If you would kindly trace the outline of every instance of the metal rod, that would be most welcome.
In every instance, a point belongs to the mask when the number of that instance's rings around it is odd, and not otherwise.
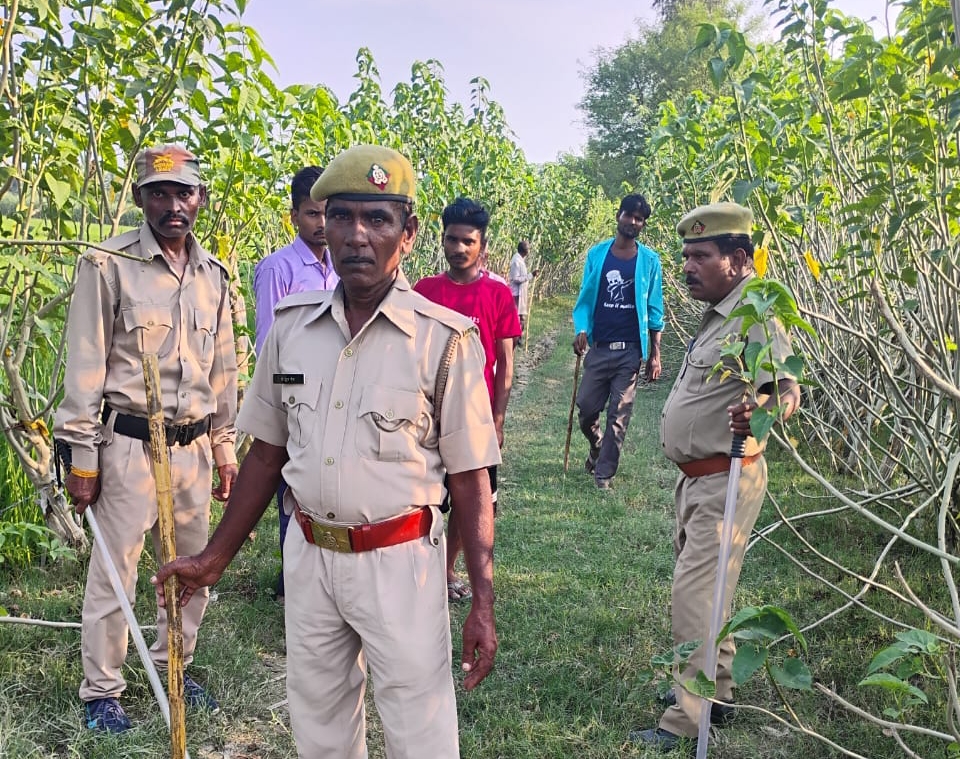
[[[705,654],[704,673],[709,680],[715,681],[718,655],[718,646],[716,640],[722,627],[723,618],[726,606],[725,594],[728,569],[744,450],[745,436],[735,434],[731,447],[730,473],[728,479],[718,560],[716,580],[714,590],[708,636],[704,642]],[[712,706],[710,701],[701,698],[696,759],[706,759]]]

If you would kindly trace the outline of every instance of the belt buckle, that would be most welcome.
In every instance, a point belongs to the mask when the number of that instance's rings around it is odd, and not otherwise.
[[[608,345],[609,349],[614,351],[618,351],[626,349],[626,343],[622,341],[616,341],[618,342],[613,342]]]
[[[171,425],[167,430],[168,446],[176,445],[187,446],[192,440],[189,436],[192,430],[191,426],[187,425]]]
[[[346,527],[330,525],[322,525],[310,519],[311,531],[316,545],[337,552],[353,552],[350,536],[350,528]]]

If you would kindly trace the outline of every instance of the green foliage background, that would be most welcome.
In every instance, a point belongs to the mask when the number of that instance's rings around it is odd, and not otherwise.
[[[611,233],[617,195],[636,189],[651,198],[655,211],[645,235],[664,255],[669,330],[684,344],[702,308],[687,295],[676,257],[675,221],[692,206],[723,198],[749,204],[756,212],[769,275],[785,282],[816,335],[794,335],[812,381],[791,430],[774,430],[785,456],[830,505],[814,518],[779,512],[783,553],[823,587],[824,596],[796,609],[803,631],[828,630],[848,644],[886,651],[864,682],[877,693],[865,708],[892,720],[933,725],[927,739],[960,752],[955,715],[960,615],[956,517],[960,504],[960,155],[960,54],[948,0],[903,0],[893,32],[884,38],[820,0],[769,0],[764,7],[775,23],[777,39],[760,43],[733,23],[735,13],[691,16],[693,4],[673,3],[664,28],[641,29],[637,39],[599,59],[583,103],[598,130],[585,156],[539,166],[527,163],[484,79],[476,78],[469,108],[447,101],[440,61],[417,62],[407,81],[386,96],[370,51],[357,53],[357,88],[343,104],[321,85],[277,86],[269,76],[269,56],[254,30],[242,24],[243,0],[113,0],[2,0],[0,38],[0,314],[0,424],[6,443],[0,459],[0,523],[28,523],[63,501],[53,479],[48,426],[61,386],[63,326],[76,256],[83,247],[135,222],[129,203],[133,154],[146,145],[175,138],[201,154],[213,202],[198,225],[201,238],[235,271],[235,318],[244,357],[250,274],[255,261],[288,240],[286,182],[305,163],[323,164],[343,148],[360,141],[392,145],[409,155],[421,177],[418,204],[423,233],[406,267],[411,279],[440,267],[439,212],[455,195],[473,196],[493,209],[492,265],[502,272],[518,238],[533,242],[540,295],[572,290],[586,245]],[[6,558],[27,564],[62,548],[26,529],[20,541],[5,540]],[[914,651],[914,628],[926,628],[937,640]],[[902,576],[903,557],[909,556],[916,574]],[[666,34],[679,18],[686,35]],[[862,673],[840,683],[852,691]]]

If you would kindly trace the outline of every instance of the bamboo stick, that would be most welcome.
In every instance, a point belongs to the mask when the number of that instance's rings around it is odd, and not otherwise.
[[[170,466],[162,408],[158,362],[156,354],[143,354],[142,359],[146,392],[151,458],[156,490],[161,548],[161,563],[168,563],[176,558],[174,510]],[[167,601],[168,663],[168,688],[170,712],[171,759],[184,759],[186,749],[182,618],[177,577],[173,575],[163,584]]]

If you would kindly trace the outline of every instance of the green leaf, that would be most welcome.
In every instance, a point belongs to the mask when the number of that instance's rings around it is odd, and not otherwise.
[[[787,658],[783,667],[771,666],[770,671],[772,676],[776,682],[785,687],[798,690],[812,690],[812,685],[813,679],[808,667],[799,659],[795,658]]]
[[[802,633],[788,612],[779,607],[771,605],[765,605],[761,607],[745,607],[736,613],[727,623],[721,631],[717,638],[718,642],[728,635],[732,634],[739,640],[773,640],[787,633],[793,635],[800,647],[805,650],[807,645]]]
[[[910,651],[930,655],[939,655],[943,648],[942,642],[934,635],[927,631],[916,629],[912,629],[898,632],[895,637]]]
[[[48,173],[43,176],[50,193],[57,208],[62,209],[66,204],[70,197],[71,191],[71,186],[69,182],[55,177],[52,174]]]
[[[708,678],[703,671],[698,671],[695,679],[684,681],[683,686],[692,693],[703,698],[714,698],[716,695],[716,684]]]
[[[778,414],[763,407],[759,407],[752,412],[749,422],[750,424],[751,433],[756,440],[763,441],[769,433],[776,421]]]
[[[738,647],[732,663],[731,672],[734,683],[739,686],[746,682],[757,670],[763,666],[770,654],[765,646],[749,643]]]
[[[718,33],[716,27],[711,24],[700,24],[698,28],[696,39],[692,52],[698,52],[716,44]]]
[[[724,60],[718,57],[712,57],[709,62],[709,71],[711,80],[716,88],[719,89],[723,81],[725,68],[725,64]]]
[[[737,180],[733,185],[732,189],[734,201],[744,206],[752,193],[756,189],[762,184],[762,180],[756,179],[754,180]]]
[[[890,692],[902,695],[908,695],[913,697],[925,704],[929,702],[926,695],[923,691],[909,683],[889,673],[879,672],[868,676],[858,683],[862,686],[868,686],[879,687]]]
[[[907,652],[907,647],[905,644],[898,642],[876,653],[870,663],[867,670],[868,674],[876,672],[891,665],[903,657]]]
[[[787,373],[799,380],[802,379],[805,368],[805,362],[800,356],[794,355],[790,355],[783,360],[783,365]]]

